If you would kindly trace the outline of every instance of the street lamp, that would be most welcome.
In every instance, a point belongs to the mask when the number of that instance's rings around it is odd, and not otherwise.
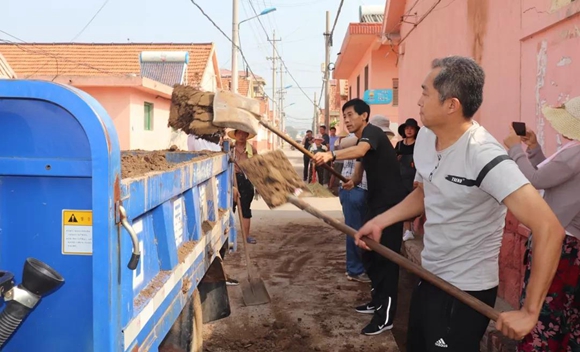
[[[232,35],[232,67],[231,90],[234,94],[238,92],[238,63],[237,63],[239,43],[239,28],[242,23],[250,20],[270,13],[276,11],[275,7],[265,9],[257,15],[241,21],[242,22],[238,22],[238,0],[233,0],[233,6]]]
[[[238,29],[241,24],[245,22],[253,19],[270,13],[276,11],[276,8],[274,7],[270,7],[272,8],[267,8],[257,15],[251,17],[244,20],[240,21],[238,25]]]

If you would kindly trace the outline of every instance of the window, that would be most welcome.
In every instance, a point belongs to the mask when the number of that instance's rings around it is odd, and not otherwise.
[[[398,78],[393,78],[392,81],[393,88],[392,93],[393,93],[392,100],[392,105],[394,106],[398,106],[399,90],[398,92],[399,86],[399,82]]]
[[[153,124],[154,120],[153,119],[153,104],[151,103],[145,102],[144,105],[144,130],[148,131],[152,131],[154,127]]]
[[[356,85],[357,93],[357,98],[360,98],[360,76],[361,75],[357,76],[357,87]]]
[[[366,91],[368,90],[369,82],[369,69],[368,65],[366,65],[364,71],[364,91]]]

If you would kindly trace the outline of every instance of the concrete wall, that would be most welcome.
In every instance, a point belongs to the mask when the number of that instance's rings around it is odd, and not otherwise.
[[[187,136],[182,132],[177,132],[167,126],[169,116],[170,100],[166,99],[134,89],[131,93],[130,98],[130,149],[155,150],[167,149],[173,145],[175,145],[183,150],[187,150]],[[154,108],[153,115],[153,130],[149,131],[144,128],[144,106],[145,102],[152,103]]]
[[[113,121],[118,135],[121,150],[125,150],[130,149],[130,141],[129,136],[130,130],[130,126],[129,122],[130,118],[130,99],[132,88],[97,87],[84,87],[80,88],[95,98],[105,109]]]
[[[215,92],[217,89],[216,78],[219,73],[220,72],[215,72],[213,64],[210,59],[209,62],[204,71],[200,84],[202,90],[207,91]]]
[[[351,98],[363,98],[364,90],[364,71],[366,66],[369,65],[369,74],[368,89],[392,89],[392,79],[398,77],[399,73],[396,64],[397,57],[392,51],[390,46],[379,46],[378,44],[369,48],[348,79],[348,83],[351,90]],[[391,103],[386,105],[371,105],[371,115],[382,114],[388,117],[391,121],[393,130],[396,130],[398,124],[404,122],[399,121],[399,109]],[[359,90],[357,94],[357,79],[360,75],[360,81]]]

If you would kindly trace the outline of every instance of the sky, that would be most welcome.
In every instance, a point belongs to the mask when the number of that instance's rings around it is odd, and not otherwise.
[[[64,0],[52,1],[29,0],[25,1],[5,0],[0,15],[0,30],[27,42],[73,42],[95,43],[158,42],[215,43],[219,62],[221,68],[231,69],[231,44],[189,0]],[[252,71],[266,79],[266,93],[271,96],[272,62],[266,58],[272,57],[272,45],[268,40],[274,30],[282,41],[277,42],[278,50],[289,71],[284,78],[284,86],[291,85],[285,97],[287,124],[303,131],[312,125],[313,108],[312,101],[314,93],[320,95],[322,83],[321,65],[324,61],[324,50],[325,12],[330,11],[332,23],[336,16],[340,0],[239,0],[239,21],[254,16],[252,4],[258,13],[267,8],[275,7],[277,11],[243,23],[240,30],[241,47]],[[345,0],[334,33],[334,45],[331,52],[331,62],[335,61],[350,22],[358,22],[359,6],[364,5],[382,5],[386,0]],[[194,0],[230,38],[232,31],[232,0]],[[19,42],[12,37],[0,32],[0,39]],[[241,55],[238,60],[239,70],[244,69]]]

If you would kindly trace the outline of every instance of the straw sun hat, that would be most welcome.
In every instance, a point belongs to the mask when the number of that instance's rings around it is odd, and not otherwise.
[[[568,138],[580,141],[580,96],[571,99],[559,107],[552,108],[546,105],[542,108],[542,113],[556,131],[560,134]]]
[[[231,139],[235,140],[235,132],[238,130],[234,129],[230,129],[227,133],[227,136]],[[249,140],[255,137],[257,135],[253,133],[249,133],[249,137],[248,135],[247,140]],[[243,131],[247,133],[249,132],[245,131]],[[241,129],[240,131],[242,131]]]

